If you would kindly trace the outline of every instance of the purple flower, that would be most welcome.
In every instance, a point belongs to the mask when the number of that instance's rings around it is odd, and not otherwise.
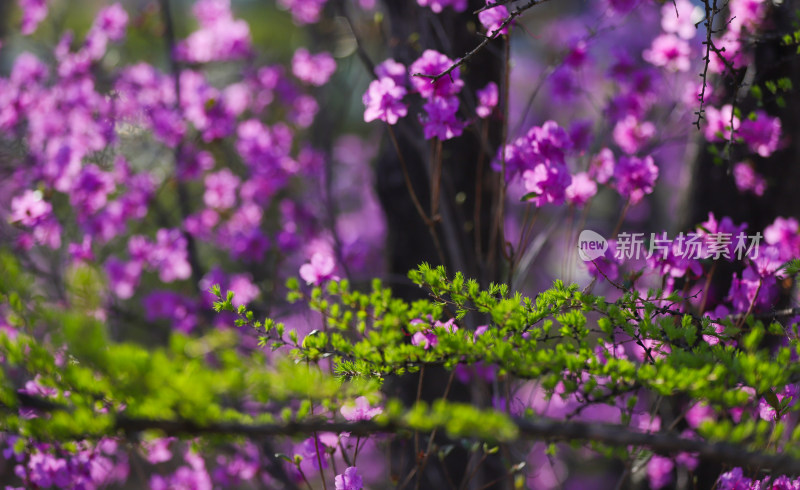
[[[691,408],[686,413],[685,417],[688,424],[692,429],[697,429],[705,420],[713,420],[715,417],[715,411],[706,402],[698,402],[693,404]]]
[[[369,420],[383,412],[382,407],[372,407],[366,397],[362,396],[356,398],[354,405],[345,405],[341,407],[340,412],[345,419],[349,421],[358,421]]]
[[[497,84],[494,82],[489,82],[486,87],[477,91],[478,103],[476,110],[477,115],[481,118],[486,118],[490,116],[494,108],[498,105],[499,97],[499,92]]]
[[[691,65],[690,58],[691,50],[688,42],[673,34],[662,34],[653,40],[651,47],[643,52],[643,59],[655,66],[662,67],[670,71],[688,71]]]
[[[200,29],[192,33],[187,39],[176,46],[176,58],[194,63],[207,63],[213,61],[224,61],[242,58],[251,55],[251,41],[249,27],[246,21],[234,19],[230,11],[230,0],[203,0],[194,5],[193,12],[200,22]]]
[[[632,155],[638,152],[655,134],[655,124],[648,122],[640,122],[634,115],[629,115],[617,123],[614,129],[613,134],[614,140],[625,153]]]
[[[737,134],[748,146],[750,150],[765,158],[770,156],[777,148],[781,137],[781,120],[777,117],[770,117],[763,111],[755,111],[755,119],[750,118],[743,120]]]
[[[205,179],[205,185],[204,202],[208,207],[222,210],[232,208],[236,203],[236,192],[241,180],[226,168],[218,172],[208,174]]]
[[[777,217],[773,223],[765,228],[764,233],[764,239],[766,243],[777,247],[780,253],[781,260],[787,261],[800,255],[800,234],[797,232],[800,227],[797,220],[793,218],[789,218]]]
[[[718,490],[750,490],[750,485],[752,480],[743,476],[742,468],[737,467],[732,470],[721,475],[720,476],[718,482]]]
[[[760,277],[758,273],[751,267],[746,267],[742,273],[741,279],[734,273],[728,296],[734,309],[735,313],[746,313],[753,305],[753,311],[759,311],[769,307],[779,291],[776,280],[774,276],[766,277]]]
[[[399,86],[403,86],[406,84],[407,72],[406,66],[390,58],[381,63],[375,67],[375,74],[379,79],[386,78],[390,78]]]
[[[424,131],[424,135],[426,139],[437,138],[444,141],[461,135],[464,127],[464,123],[458,120],[456,116],[459,106],[459,101],[457,97],[454,96],[450,97],[435,97],[424,105],[426,114],[420,116]]]
[[[398,86],[392,78],[385,77],[371,82],[367,91],[363,97],[363,101],[366,107],[364,118],[365,122],[370,122],[379,119],[391,125],[396,124],[399,119],[407,115],[407,106],[401,102],[406,93],[406,89],[402,86]]]
[[[274,179],[288,170],[293,136],[292,131],[286,126],[279,123],[271,127],[264,126],[259,120],[251,119],[240,123],[237,129],[237,141],[235,145],[238,152],[242,157],[245,163],[256,173],[269,175]]]
[[[95,259],[91,246],[92,244],[92,237],[89,235],[84,235],[81,243],[70,243],[68,247],[68,251],[73,260],[89,262]]]
[[[292,61],[292,73],[300,80],[315,86],[321,86],[326,84],[336,69],[336,64],[332,56],[327,51],[312,55],[304,48],[300,48],[295,51]]]
[[[335,262],[332,256],[318,252],[312,255],[310,262],[305,264],[300,267],[299,272],[300,276],[309,284],[320,285],[323,281],[331,279],[339,280],[333,273],[335,266]]]
[[[36,29],[39,23],[46,18],[48,11],[47,0],[19,0],[19,5],[23,13],[21,29],[21,33],[26,36],[32,34]]]
[[[623,15],[629,13],[639,2],[639,0],[606,0],[613,13],[617,15]]]
[[[696,233],[703,238],[703,243],[704,251],[701,252],[701,257],[707,257],[711,251],[707,250],[711,247],[721,248],[712,242],[723,243],[722,239],[726,236],[731,237],[730,243],[723,247],[727,251],[727,255],[731,261],[737,256],[737,249],[740,245],[739,241],[743,239],[742,248],[747,244],[746,236],[744,236],[744,231],[748,228],[746,223],[737,226],[730,217],[725,216],[718,222],[713,213],[709,212],[708,221],[701,223]]]
[[[141,271],[141,263],[137,261],[124,262],[111,256],[108,260],[105,265],[106,274],[109,280],[111,290],[119,299],[128,299],[132,297],[139,282]]]
[[[316,23],[320,19],[320,14],[327,0],[278,0],[278,4],[291,12],[295,24],[300,25]]]
[[[479,20],[490,36],[496,33],[503,23],[509,16],[509,13],[507,9],[504,5],[493,7],[478,13]],[[500,34],[504,35],[508,34],[508,26],[502,28]],[[491,5],[495,3],[495,0],[487,0],[487,5]]]
[[[561,101],[570,102],[574,100],[581,90],[581,86],[579,83],[574,71],[562,65],[556,68],[552,73],[548,81],[550,85],[553,97]]]
[[[644,196],[653,192],[653,187],[659,175],[659,168],[655,165],[651,155],[641,159],[635,157],[621,156],[614,169],[615,185],[616,189],[622,196],[628,198],[632,204],[638,203]]]
[[[148,321],[153,321],[161,319],[169,321],[172,327],[186,333],[190,332],[197,324],[197,305],[195,301],[178,293],[171,291],[157,291],[146,296],[142,302]]]
[[[425,350],[429,350],[429,349],[438,345],[438,340],[437,336],[432,332],[434,331],[428,329],[428,330],[416,332],[412,337],[411,341],[412,345],[417,346],[422,345]]]
[[[117,3],[103,9],[97,14],[94,23],[93,28],[103,33],[109,40],[118,41],[124,37],[128,21],[128,14],[121,5]]]
[[[564,63],[568,66],[574,69],[578,69],[584,65],[589,60],[588,51],[588,44],[585,39],[573,39],[569,44],[569,49],[564,59]]]
[[[434,82],[429,77],[438,75],[449,69],[454,62],[445,55],[434,50],[426,50],[419,59],[410,65],[409,72],[411,75],[411,86],[424,98],[429,99],[433,97],[445,97],[456,95],[464,85],[464,81],[460,79],[459,68],[454,69],[448,76],[443,76]],[[428,77],[419,76],[413,76],[416,74],[428,75]]]
[[[531,170],[526,170],[522,175],[525,191],[536,195],[531,199],[537,207],[549,203],[558,205],[564,202],[566,195],[566,190],[571,183],[572,178],[566,166],[562,164],[555,164],[539,163]]]
[[[467,0],[417,0],[418,5],[424,7],[430,7],[433,12],[440,13],[444,8],[449,6],[458,12],[463,12],[467,7]]]
[[[659,489],[667,485],[672,481],[674,464],[672,459],[657,455],[653,455],[648,463],[647,468],[648,479],[650,483],[651,488],[655,489]]]
[[[164,438],[159,438],[148,441],[144,441],[142,444],[142,449],[144,450],[147,461],[153,464],[165,462],[172,459],[172,453],[169,449],[170,444],[176,439],[172,437],[168,437]]]
[[[337,475],[335,478],[335,490],[361,490],[363,487],[362,477],[357,473],[357,467],[348,467],[343,474]]]

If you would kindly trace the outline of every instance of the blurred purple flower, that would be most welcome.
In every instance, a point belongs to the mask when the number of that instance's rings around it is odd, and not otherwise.
[[[358,474],[357,468],[353,466],[354,467],[348,467],[343,474],[337,475],[335,478],[335,490],[361,490],[363,487],[362,477]]]
[[[379,119],[391,125],[396,124],[399,119],[407,115],[407,106],[403,104],[402,100],[406,93],[406,88],[397,85],[394,79],[386,77],[371,82],[367,91],[363,97],[363,101],[366,107],[364,118],[365,122],[370,122]]]

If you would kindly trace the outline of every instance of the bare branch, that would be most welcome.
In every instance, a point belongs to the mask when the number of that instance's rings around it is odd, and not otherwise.
[[[436,75],[431,75],[420,73],[416,73],[411,76],[431,79],[431,84],[448,75],[454,70],[468,61],[483,49],[489,42],[498,38],[503,30],[509,26],[513,21],[525,11],[549,0],[530,0],[526,3],[518,7],[510,13],[508,17],[502,22],[498,28],[484,37],[480,44],[460,58],[444,71]]]

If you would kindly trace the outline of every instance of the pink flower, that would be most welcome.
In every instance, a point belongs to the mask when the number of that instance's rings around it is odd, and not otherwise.
[[[691,66],[690,58],[691,50],[688,42],[672,34],[662,34],[653,40],[651,47],[643,52],[643,58],[654,66],[663,67],[671,71],[688,71]]]
[[[52,211],[52,205],[47,201],[42,198],[42,194],[38,191],[26,190],[22,195],[12,198],[11,203],[11,221],[20,223],[24,226],[32,227],[49,217]]]
[[[659,489],[667,485],[672,481],[673,477],[672,473],[674,466],[672,459],[660,456],[661,455],[653,455],[648,463],[647,468],[648,479],[650,483],[651,488],[655,489]]]
[[[507,9],[504,5],[500,5],[482,11],[478,13],[479,20],[488,33],[486,34],[490,36],[496,33],[506,19],[509,17],[509,13]],[[508,26],[502,28],[500,34],[504,35],[508,34]],[[493,0],[487,0],[487,5],[491,5],[496,2]]]
[[[124,37],[128,21],[128,14],[121,5],[117,3],[103,9],[99,12],[95,20],[93,27],[103,33],[109,40],[118,41]]]
[[[222,210],[232,208],[236,203],[236,191],[240,183],[240,179],[226,168],[218,172],[208,174],[205,179],[205,185],[204,202],[208,207]]]
[[[728,140],[731,136],[731,122],[734,132],[738,131],[740,124],[740,119],[734,115],[732,106],[728,104],[719,109],[712,107],[708,107],[705,113],[705,117],[707,124],[704,130],[704,134],[707,140],[711,142]]]
[[[751,488],[751,479],[743,476],[742,468],[737,467],[732,470],[721,475],[718,480],[718,490],[747,490]]]
[[[433,327],[442,328],[448,333],[452,334],[458,332],[458,327],[455,323],[455,319],[451,318],[445,322],[436,321]]]
[[[703,14],[688,0],[676,0],[674,4],[668,2],[663,5],[661,9],[661,25],[663,30],[668,33],[675,34],[684,39],[689,40],[695,37],[697,30],[694,17],[696,12]]]
[[[282,7],[289,10],[292,15],[294,23],[298,25],[310,24],[318,22],[322,9],[328,0],[278,0],[278,4]]]
[[[440,74],[447,70],[454,62],[445,55],[434,50],[426,50],[419,59],[410,65],[409,72],[411,75],[411,85],[423,98],[440,97],[445,97],[455,95],[460,91],[464,84],[464,81],[460,79],[459,68],[454,69],[448,76],[440,77],[435,83],[430,78],[419,76],[413,76],[416,74],[421,74],[429,76],[435,76]]]
[[[335,266],[334,259],[329,255],[325,255],[318,252],[312,255],[310,262],[305,264],[300,267],[299,272],[300,276],[309,284],[319,285],[324,281],[330,279],[336,280],[338,279],[333,273]]]
[[[640,122],[634,115],[629,115],[617,123],[614,129],[613,134],[614,140],[622,150],[630,155],[637,153],[655,134],[655,125],[649,122]]]
[[[615,161],[613,152],[607,148],[602,148],[591,160],[589,172],[589,176],[593,178],[599,183],[604,184],[609,181],[614,174]]]
[[[697,402],[687,411],[685,417],[687,422],[692,429],[697,429],[705,420],[713,420],[715,416],[714,410],[706,402]]]
[[[554,164],[540,163],[535,166],[533,170],[526,170],[522,175],[525,191],[536,195],[531,199],[537,207],[549,203],[558,205],[564,202],[566,195],[566,189],[570,185],[572,178],[566,166],[562,164]]]
[[[370,403],[366,397],[362,396],[356,398],[354,405],[345,405],[341,407],[340,412],[345,419],[349,421],[358,421],[369,420],[383,412],[382,407],[371,407]]]
[[[237,307],[251,302],[257,298],[260,294],[260,290],[252,281],[251,274],[243,273],[231,276],[228,289],[234,292],[233,305]]]
[[[305,49],[301,48],[295,51],[292,61],[292,73],[300,80],[315,86],[321,86],[326,84],[336,69],[336,64],[332,56],[327,51],[312,55]]]
[[[356,467],[348,467],[343,474],[337,475],[335,478],[335,490],[361,490],[363,487],[362,477],[358,474]]]
[[[728,28],[732,33],[740,34],[743,29],[754,32],[763,17],[766,10],[767,1],[763,0],[738,0],[730,4],[730,24]]]
[[[375,74],[379,79],[384,78],[390,78],[399,86],[404,86],[406,82],[407,72],[406,66],[390,58],[381,63],[375,67]]]
[[[397,123],[399,119],[407,115],[407,106],[403,104],[402,100],[406,93],[406,89],[402,86],[398,86],[392,78],[386,77],[371,82],[367,91],[363,97],[363,101],[366,107],[364,118],[365,122],[371,122],[378,119],[392,125]]]
[[[201,27],[176,47],[176,56],[180,59],[195,63],[203,63],[236,59],[248,56],[251,52],[251,40],[249,26],[243,19],[236,20],[230,12],[230,0],[203,0],[194,5],[193,12],[200,22]]]
[[[789,218],[777,217],[773,223],[765,228],[764,233],[764,239],[766,243],[777,247],[780,253],[781,260],[788,260],[800,254],[800,234],[797,232],[800,226],[795,218]]]
[[[476,110],[477,115],[481,118],[486,118],[490,116],[493,110],[497,106],[499,99],[499,92],[497,84],[494,82],[489,82],[486,87],[477,91],[478,103]]]
[[[430,330],[423,331],[417,332],[412,336],[411,342],[413,346],[418,346],[422,345],[426,351],[427,350],[438,345],[438,339],[436,335]]]
[[[30,35],[35,31],[39,23],[46,18],[48,11],[47,0],[19,0],[19,5],[23,13],[21,31],[22,35]]]
[[[749,164],[745,162],[739,162],[733,166],[733,175],[737,189],[741,192],[747,192],[749,191],[758,196],[762,196],[764,194],[766,187],[766,181],[763,176],[755,172],[754,168]]]
[[[597,193],[597,184],[590,178],[588,173],[582,172],[572,176],[572,181],[565,191],[566,198],[569,203],[579,206],[582,206]]]

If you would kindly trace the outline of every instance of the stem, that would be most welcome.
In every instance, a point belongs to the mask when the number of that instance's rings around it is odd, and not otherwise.
[[[315,447],[318,465],[319,465],[319,469],[324,490],[327,490],[327,486],[322,463],[322,460],[319,447],[319,440],[317,436],[317,432],[314,432],[313,435],[315,443]]]
[[[425,469],[433,448],[433,442],[437,432],[437,429],[433,429],[429,437],[426,452],[419,466],[418,472],[421,476]],[[442,400],[446,400],[453,382],[455,375],[455,369],[453,369],[448,380],[445,390],[442,396]],[[421,481],[418,477],[415,489],[419,490]]]
[[[627,213],[631,205],[630,199],[628,199],[623,209],[619,219],[611,235],[612,239],[617,236],[624,222]]]
[[[759,282],[753,299],[750,303],[747,311],[744,316],[743,315],[735,327],[741,328],[753,310],[762,286],[763,284],[763,279],[759,279]]]
[[[356,466],[357,457],[358,455],[359,447],[361,436],[357,436],[357,439],[354,453],[353,462],[353,466]]]
[[[504,97],[503,101],[504,107],[502,114],[501,157],[502,164],[496,210],[490,243],[490,251],[489,264],[493,267],[495,257],[498,237],[502,240],[501,249],[506,256],[505,247],[504,210],[507,186],[507,173],[506,150],[508,134],[508,118],[510,95],[510,39],[507,34],[504,38],[505,42],[505,68],[503,86]]]
[[[442,265],[445,265],[445,256],[435,228],[435,222],[426,214],[422,205],[414,189],[407,166],[395,134],[391,125],[387,124],[388,132],[389,135],[399,159],[406,185],[413,203],[418,213],[428,228],[433,240],[439,258]]]
[[[480,261],[482,253],[481,218],[482,193],[483,179],[483,169],[486,153],[482,151],[479,156],[476,180],[474,214],[473,218],[475,247],[476,258]],[[482,125],[481,138],[484,142],[488,140],[488,124],[485,119]]]
[[[714,261],[710,270],[704,286],[703,292],[703,296],[698,313],[702,316],[705,311],[706,303],[707,303],[708,295],[710,284],[715,272],[718,262]]]

